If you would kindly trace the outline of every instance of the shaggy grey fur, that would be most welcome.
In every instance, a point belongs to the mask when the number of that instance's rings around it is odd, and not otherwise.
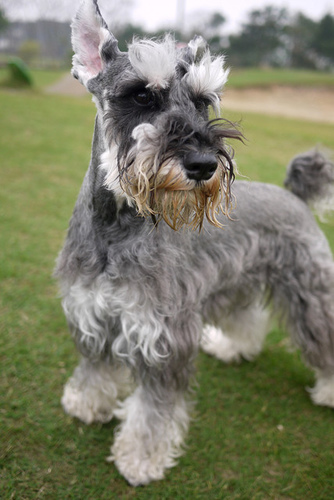
[[[119,53],[113,37],[99,48],[103,65],[94,77],[79,52],[73,71],[95,96],[98,110],[93,141],[91,161],[75,207],[64,247],[58,259],[56,271],[62,290],[64,310],[75,342],[84,359],[65,389],[63,404],[67,412],[87,422],[108,420],[114,414],[123,420],[112,450],[112,457],[121,472],[133,486],[162,478],[165,469],[171,467],[180,452],[189,419],[184,401],[193,373],[193,365],[205,323],[225,329],[225,324],[261,304],[264,309],[271,303],[274,312],[282,318],[308,364],[315,369],[321,380],[331,381],[334,373],[334,266],[329,246],[303,199],[310,199],[322,192],[318,185],[307,180],[317,176],[320,156],[295,159],[290,171],[288,184],[297,195],[271,185],[236,181],[231,188],[237,204],[229,219],[220,215],[223,230],[204,221],[201,232],[184,229],[175,231],[162,219],[157,227],[154,218],[140,216],[134,204],[105,185],[106,172],[101,167],[101,157],[110,143],[117,148],[117,159],[128,155],[134,143],[133,130],[141,123],[155,123],[164,157],[185,157],[189,152],[204,151],[221,155],[232,169],[232,161],[224,141],[225,135],[238,137],[238,133],[224,131],[218,135],[206,126],[208,100],[191,100],[182,79],[189,65],[194,63],[193,42],[184,50],[169,87],[156,91],[154,105],[147,107],[147,96],[141,84],[139,100],[146,102],[145,118],[132,101],[134,77],[129,57]],[[94,38],[95,28],[101,34],[95,37],[99,42],[106,29],[95,2],[87,2],[74,21],[75,48],[81,35],[81,21],[85,21],[85,33]],[[118,410],[117,403],[121,396],[120,370],[122,366],[130,370],[137,389]],[[319,404],[334,405],[334,396],[326,390]],[[294,172],[298,162],[298,182]],[[333,182],[333,177],[325,176],[325,181]],[[86,27],[91,22],[91,34]]]
[[[283,184],[306,203],[311,203],[328,197],[329,194],[332,195],[332,191],[334,179],[333,164],[327,155],[315,149],[295,157],[288,166],[287,171],[287,176]]]

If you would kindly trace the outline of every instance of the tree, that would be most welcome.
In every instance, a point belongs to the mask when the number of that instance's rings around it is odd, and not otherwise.
[[[6,29],[9,24],[9,22],[5,15],[5,14],[2,8],[0,6],[0,32]]]
[[[312,48],[321,56],[326,58],[332,64],[334,64],[334,17],[327,13],[320,21],[316,28],[312,45]]]
[[[275,55],[280,48],[284,48],[284,37],[288,20],[288,14],[286,9],[268,6],[261,10],[254,10],[249,13],[248,21],[242,27],[241,34],[230,36],[229,40],[230,46],[229,51],[230,57],[237,65],[254,66],[272,64],[275,58]]]
[[[311,68],[315,68],[314,58],[312,52],[312,45],[317,27],[317,23],[299,12],[292,20],[292,21],[287,29],[287,51],[289,55],[289,66],[294,67]]]
[[[226,22],[226,18],[219,12],[209,12],[200,10],[192,14],[192,18],[188,24],[190,24],[190,28],[187,33],[183,33],[183,39],[187,39],[191,38],[195,35],[201,35],[209,43],[211,51],[214,52],[219,53],[226,44],[226,38],[223,32],[223,26]]]
[[[19,48],[18,53],[19,57],[28,65],[30,65],[35,61],[37,60],[41,53],[41,48],[39,42],[35,40],[27,40],[23,42]]]
[[[128,44],[131,43],[134,36],[137,36],[141,38],[145,36],[145,32],[144,32],[142,27],[130,24],[127,24],[122,28],[118,31],[117,35],[118,45],[120,50],[123,51],[127,51]]]
[[[207,40],[211,48],[212,52],[220,52],[225,44],[225,37],[223,36],[222,29],[223,25],[226,23],[226,19],[220,12],[214,12],[210,17],[205,27],[204,26],[204,31],[203,35]]]

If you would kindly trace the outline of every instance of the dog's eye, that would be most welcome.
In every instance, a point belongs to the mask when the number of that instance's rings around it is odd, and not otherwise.
[[[202,111],[207,110],[211,103],[210,99],[205,98],[201,97],[203,98],[199,98],[195,99],[195,106],[198,111]]]
[[[132,96],[135,102],[141,106],[146,107],[153,107],[155,104],[155,97],[153,93],[151,91],[147,90],[140,90],[136,92],[135,92]]]

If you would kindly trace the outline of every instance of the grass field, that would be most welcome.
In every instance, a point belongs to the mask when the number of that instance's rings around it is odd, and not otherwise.
[[[232,68],[229,80],[228,85],[234,88],[257,87],[265,88],[274,85],[284,85],[300,87],[310,87],[314,86],[334,88],[334,79],[333,74],[326,72],[318,72],[306,70],[301,70],[278,68],[265,68],[261,69],[257,68],[252,68],[238,69]]]
[[[229,87],[237,89],[250,88],[266,88],[274,85],[304,87],[310,87],[314,86],[330,88],[334,88],[334,79],[333,74],[326,72],[318,72],[306,70],[301,70],[278,68],[242,68],[244,69],[231,68],[228,84]],[[34,83],[34,89],[39,90],[46,86],[54,83],[69,71],[59,70],[31,70],[31,76]],[[5,68],[0,68],[0,87],[5,86],[9,79],[9,71]]]
[[[59,403],[63,385],[75,366],[77,359],[61,309],[56,286],[51,276],[55,258],[61,246],[76,197],[89,160],[91,138],[95,112],[91,100],[49,96],[36,92],[2,92],[0,96],[1,122],[1,176],[0,191],[1,231],[0,362],[1,368],[0,419],[0,499],[48,499],[102,500],[117,499],[161,500],[168,499],[271,499],[328,500],[333,497],[334,485],[333,462],[334,436],[334,415],[331,409],[312,406],[305,388],[313,384],[313,374],[301,363],[299,353],[288,351],[283,331],[274,330],[268,338],[263,352],[255,362],[227,367],[204,355],[200,355],[197,365],[196,412],[187,441],[187,451],[177,467],[171,470],[164,481],[136,489],[130,488],[112,465],[105,463],[116,424],[86,426],[64,414]],[[285,165],[293,155],[318,143],[334,150],[334,126],[245,113],[242,124],[248,144],[236,146],[236,156],[241,173],[249,178],[281,184],[284,177]],[[334,249],[334,224],[327,224],[325,230]]]

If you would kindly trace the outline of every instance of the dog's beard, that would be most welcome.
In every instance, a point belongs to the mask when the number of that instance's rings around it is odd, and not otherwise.
[[[151,215],[158,223],[162,218],[173,230],[178,230],[183,226],[187,226],[193,229],[201,228],[205,217],[214,226],[221,227],[222,225],[218,218],[219,213],[227,214],[229,207],[229,183],[228,172],[222,163],[210,180],[200,183],[187,179],[177,160],[169,160],[159,166],[154,162],[139,162],[137,156],[136,161],[132,163],[130,167],[126,168],[120,176],[120,184],[124,192],[135,201],[139,214],[143,216]]]
[[[198,182],[188,179],[182,165],[182,160],[169,154],[165,158],[161,158],[158,133],[155,127],[147,123],[136,128],[133,134],[134,144],[125,155],[117,157],[117,183],[115,170],[110,170],[106,178],[106,185],[112,189],[116,190],[117,194],[123,193],[129,201],[135,202],[139,214],[145,217],[151,216],[156,223],[163,219],[173,230],[178,230],[184,226],[194,229],[201,229],[205,218],[214,226],[223,227],[218,218],[219,214],[228,215],[230,207],[231,161],[227,161],[228,156],[217,155],[217,169],[210,180]]]

